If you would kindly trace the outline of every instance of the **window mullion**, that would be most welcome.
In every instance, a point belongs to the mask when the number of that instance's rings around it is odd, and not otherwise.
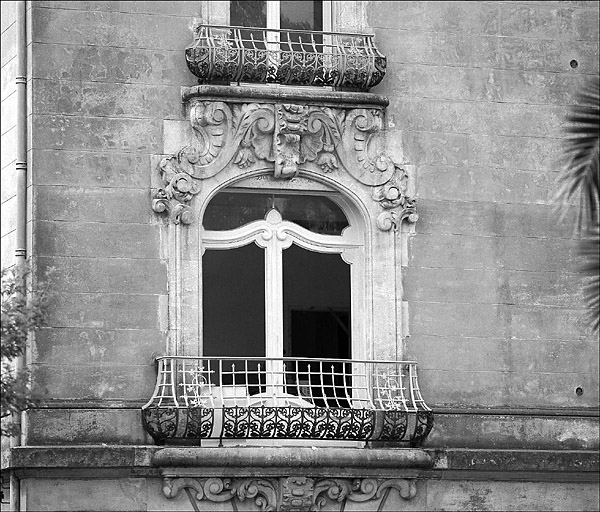
[[[265,249],[265,328],[266,333],[265,350],[267,358],[283,358],[283,260],[282,255],[283,245],[274,232]],[[281,395],[283,382],[283,362],[279,361],[267,361],[267,392],[272,393],[276,396]]]

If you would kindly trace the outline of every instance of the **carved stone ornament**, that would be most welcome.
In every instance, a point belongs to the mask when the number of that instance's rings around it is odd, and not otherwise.
[[[363,502],[381,499],[384,503],[391,489],[395,489],[404,500],[415,498],[417,491],[415,479],[390,479],[380,480],[373,478],[315,478],[291,476],[286,478],[215,478],[165,477],[163,483],[163,492],[167,498],[175,498],[182,489],[186,492],[193,508],[197,509],[196,502],[204,500],[220,503],[235,500],[242,502],[252,499],[261,511],[298,511],[302,510],[319,511],[329,503]],[[382,509],[383,502],[378,509]]]
[[[325,173],[337,172],[342,168],[361,184],[372,189],[372,196],[386,212],[386,220],[377,223],[384,229],[389,229],[388,224],[407,219],[411,222],[416,221],[415,199],[407,196],[408,174],[383,151],[383,110],[378,108],[335,108],[302,104],[280,103],[227,103],[220,101],[193,100],[190,107],[190,118],[194,136],[192,145],[184,147],[174,155],[164,158],[158,167],[164,185],[153,196],[152,209],[159,213],[168,212],[174,223],[190,224],[192,218],[190,201],[200,190],[202,180],[216,175],[231,163],[243,169],[262,164],[274,167],[274,178],[287,179],[298,176],[301,167]]]

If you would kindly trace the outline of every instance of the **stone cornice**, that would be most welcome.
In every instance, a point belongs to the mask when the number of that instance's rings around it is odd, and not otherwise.
[[[195,99],[243,103],[260,102],[308,103],[317,106],[361,108],[385,108],[390,104],[387,97],[378,94],[363,92],[345,92],[326,90],[315,88],[264,86],[197,85],[189,87],[181,87],[181,93],[182,99],[185,103]]]
[[[354,477],[420,479],[454,478],[473,479],[479,475],[496,480],[520,480],[526,475],[537,480],[591,481],[598,480],[599,455],[597,450],[531,450],[509,449],[386,449],[295,446],[282,447],[264,446],[226,448],[176,448],[145,445],[81,445],[77,446],[21,446],[2,451],[2,470],[13,469],[23,474],[59,471],[81,472],[126,470],[132,475],[139,474],[159,476],[176,472],[180,477],[212,475],[250,477],[258,475],[270,477],[297,475],[317,477]],[[241,462],[261,461],[255,468],[241,466]],[[304,461],[300,466],[294,464],[299,460]],[[232,453],[238,454],[232,461]]]

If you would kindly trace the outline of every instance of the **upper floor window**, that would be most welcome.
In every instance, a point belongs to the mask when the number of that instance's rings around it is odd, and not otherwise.
[[[230,4],[230,25],[236,26],[264,28],[276,30],[285,30],[284,33],[273,32],[267,33],[268,43],[275,45],[282,51],[300,51],[323,52],[323,34],[314,34],[313,32],[329,31],[331,27],[330,17],[331,2],[319,0],[284,1],[246,0],[232,0]],[[264,46],[262,32],[248,30],[241,33],[245,47],[253,46],[260,49]]]
[[[200,84],[277,84],[281,85],[331,87],[341,90],[366,91],[380,82],[385,74],[386,59],[376,48],[372,34],[332,31],[334,15],[336,27],[346,27],[350,10],[358,17],[358,2],[350,2],[354,7],[339,6],[334,10],[331,0],[292,1],[258,0],[232,0],[231,2],[215,1],[219,9],[210,10],[206,20],[194,28],[194,44],[186,48],[186,58],[190,71],[199,78]]]
[[[325,2],[321,0],[284,2],[259,0],[232,0],[230,4],[230,24],[234,26],[240,26],[279,29],[304,30],[317,31],[330,30],[330,26],[324,26],[324,9],[330,9],[330,2]]]

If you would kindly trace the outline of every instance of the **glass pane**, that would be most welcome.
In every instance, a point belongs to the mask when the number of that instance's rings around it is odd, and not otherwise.
[[[326,197],[305,195],[267,194],[221,192],[214,197],[209,204],[204,215],[203,225],[206,230],[231,230],[257,220],[263,220],[268,210],[274,206],[278,209],[284,220],[293,222],[311,231],[318,233],[339,235],[349,224],[343,211],[332,201]]]
[[[267,10],[266,1],[262,0],[232,0],[230,4],[230,25],[235,26],[266,28],[267,24]],[[244,47],[249,48],[265,49],[266,47],[263,41],[263,31],[256,31],[242,30],[240,31]]]
[[[204,356],[244,356],[265,357],[265,289],[264,250],[252,243],[241,248],[225,250],[207,250],[202,258],[203,322],[203,338]]]
[[[344,262],[339,254],[321,254],[303,249],[294,244],[283,252],[283,278],[284,308],[285,355],[294,357],[347,359],[351,358],[350,335],[351,330],[350,309],[351,304],[350,289],[350,266]],[[346,391],[351,389],[350,366],[340,362],[326,364],[309,372],[306,360],[290,365],[291,378],[287,380],[289,393],[310,396],[315,404],[322,406],[326,403],[331,407],[348,407]],[[314,372],[319,369],[323,372]]]
[[[280,28],[285,29],[300,30],[319,31],[323,31],[323,8],[322,1],[307,1],[281,2],[280,13]],[[318,34],[300,33],[281,33],[281,50],[286,51],[292,50],[299,51],[315,52],[322,50],[321,46],[323,42],[322,35]]]
[[[266,1],[262,0],[232,0],[230,4],[230,25],[235,26],[266,28],[267,18]]]

